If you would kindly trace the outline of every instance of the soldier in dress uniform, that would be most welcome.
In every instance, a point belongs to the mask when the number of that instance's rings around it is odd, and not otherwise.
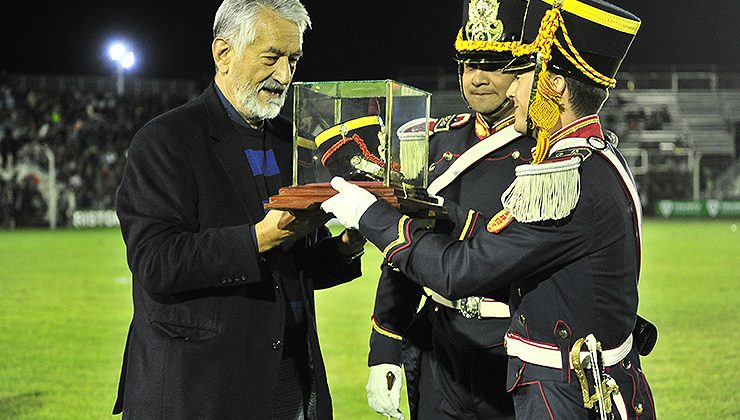
[[[403,279],[405,275],[385,263],[381,269],[372,322],[369,359],[370,373],[366,389],[369,405],[378,412],[396,418],[402,418],[399,406],[402,379],[401,364],[405,370],[412,418],[432,419],[478,419],[513,418],[513,403],[505,388],[507,359],[502,340],[509,324],[508,287],[484,293],[483,314],[474,316],[464,311],[460,298],[452,301],[435,292]],[[455,41],[461,95],[474,114],[450,115],[433,121],[430,133],[429,160],[429,194],[442,197],[448,207],[457,204],[462,212],[460,221],[437,221],[434,231],[448,234],[455,239],[471,235],[479,221],[471,207],[492,215],[502,209],[499,197],[514,179],[514,168],[530,160],[534,140],[514,131],[513,102],[506,97],[506,91],[515,76],[501,71],[513,58],[511,47],[518,45],[526,6],[526,0],[471,0],[469,5],[466,0],[463,24]],[[417,313],[422,296],[427,296],[424,307]],[[389,374],[394,380],[389,390],[388,384]]]
[[[651,392],[638,356],[648,354],[654,342],[645,333],[650,325],[637,316],[641,239],[641,207],[631,174],[621,155],[604,136],[597,113],[616,82],[615,75],[641,24],[637,16],[600,0],[530,0],[524,24],[522,44],[514,50],[519,59],[506,68],[518,75],[507,93],[514,101],[516,130],[533,134],[537,140],[532,163],[516,167],[516,178],[502,196],[503,210],[488,220],[487,228],[462,241],[432,232],[355,185],[336,178],[331,183],[340,192],[321,206],[347,226],[356,227],[383,252],[385,259],[416,285],[428,287],[451,300],[480,295],[510,285],[511,322],[504,341],[509,360],[506,386],[512,394],[517,418],[608,419],[651,419],[656,416]]]

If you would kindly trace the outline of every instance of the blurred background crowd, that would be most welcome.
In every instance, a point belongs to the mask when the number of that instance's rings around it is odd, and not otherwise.
[[[114,207],[115,193],[125,167],[127,148],[136,131],[152,118],[193,98],[205,87],[208,81],[152,80],[131,78],[123,91],[111,77],[80,77],[3,74],[0,78],[0,228],[73,226],[73,215],[78,211],[111,211]],[[629,162],[641,193],[645,214],[653,214],[659,200],[736,200],[740,198],[740,164],[737,159],[740,148],[740,73],[684,72],[670,71],[657,78],[655,73],[625,73],[601,112],[603,126],[620,136],[619,147]],[[456,75],[436,70],[421,74],[401,71],[397,80],[432,91],[432,117],[467,111],[459,95]],[[291,118],[291,97],[283,110],[283,116]]]
[[[19,88],[4,81],[0,86],[0,228],[10,228],[24,226],[48,226],[49,201],[56,195],[56,221],[58,226],[69,225],[73,212],[79,209],[105,210],[114,208],[115,193],[125,165],[128,145],[136,131],[154,116],[187,101],[187,95],[118,96],[115,92],[55,91]],[[52,193],[50,181],[55,183],[56,191]]]

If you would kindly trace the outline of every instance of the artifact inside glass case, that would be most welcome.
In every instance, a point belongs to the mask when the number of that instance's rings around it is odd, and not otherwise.
[[[314,209],[336,192],[328,185],[332,177],[339,176],[364,187],[406,213],[423,214],[433,217],[444,210],[426,192],[427,183],[430,93],[393,80],[364,81],[294,82],[293,113],[293,186],[281,189],[280,194],[271,198],[266,207],[297,210]]]

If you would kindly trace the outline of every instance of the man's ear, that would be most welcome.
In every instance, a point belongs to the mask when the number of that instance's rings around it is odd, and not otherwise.
[[[562,75],[550,73],[550,80],[555,91],[561,95],[558,101],[558,105],[561,112],[565,111],[565,101],[567,86],[565,79]]]
[[[216,68],[218,72],[224,74],[228,73],[234,52],[229,43],[225,39],[218,37],[212,41],[212,54]]]
[[[567,87],[565,79],[562,75],[551,73],[550,74],[552,85],[556,91],[562,95],[564,94]]]

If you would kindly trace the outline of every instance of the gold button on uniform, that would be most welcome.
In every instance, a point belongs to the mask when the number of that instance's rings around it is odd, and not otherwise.
[[[517,159],[520,157],[520,153],[519,150],[514,150],[511,155],[512,158],[516,160]]]
[[[560,329],[558,332],[559,337],[562,339],[567,339],[569,335],[567,330],[565,329]]]
[[[642,414],[644,410],[643,406],[641,403],[637,403],[634,408],[635,412],[638,416]]]
[[[447,151],[443,154],[443,158],[447,161],[451,161],[453,157],[453,156],[452,152],[448,151]]]

